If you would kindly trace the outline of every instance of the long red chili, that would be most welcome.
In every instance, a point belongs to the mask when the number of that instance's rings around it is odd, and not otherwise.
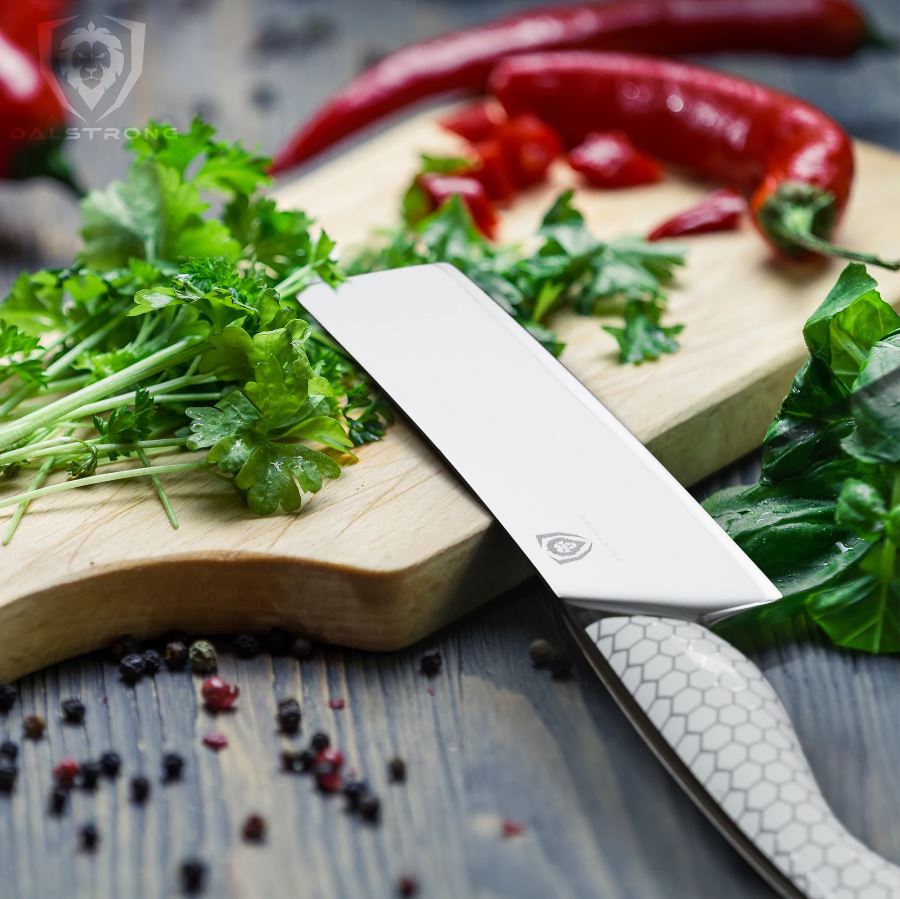
[[[851,0],[618,0],[528,11],[479,26],[437,37],[396,51],[355,78],[316,111],[275,156],[271,172],[280,173],[311,158],[337,142],[385,116],[425,98],[452,91],[481,92],[494,65],[509,55],[547,50],[574,49],[622,50],[668,55],[725,51],[766,51],[798,55],[847,56],[868,42],[871,34],[862,15]]]
[[[693,65],[654,58],[612,53],[566,52],[521,56],[502,62],[491,77],[491,90],[511,116],[531,111],[553,127],[568,146],[576,145],[596,129],[620,129],[641,149],[660,158],[725,181],[750,194],[753,217],[761,233],[784,254],[797,255],[807,251],[830,254],[900,269],[900,263],[884,262],[876,257],[848,251],[827,243],[848,201],[854,168],[852,142],[838,123],[805,102],[758,84]]]

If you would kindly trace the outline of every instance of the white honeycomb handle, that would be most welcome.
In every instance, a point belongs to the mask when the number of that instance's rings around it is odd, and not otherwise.
[[[588,626],[586,633],[635,703],[657,729],[667,745],[741,833],[796,890],[810,899],[895,899],[900,896],[900,868],[874,853],[847,831],[835,817],[818,788],[784,706],[758,668],[739,651],[699,624],[665,618],[633,616],[604,618]]]

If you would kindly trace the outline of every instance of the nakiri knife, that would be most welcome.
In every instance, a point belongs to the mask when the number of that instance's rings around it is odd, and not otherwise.
[[[604,683],[657,756],[709,818],[783,896],[816,899],[888,899],[900,896],[900,868],[869,850],[839,823],[817,786],[784,707],[758,667],[705,626],[742,609],[779,599],[779,591],[678,483],[596,397],[480,289],[451,266],[439,264],[358,276],[334,291],[321,284],[303,293],[302,304],[382,387],[506,529],[559,600],[567,625]]]

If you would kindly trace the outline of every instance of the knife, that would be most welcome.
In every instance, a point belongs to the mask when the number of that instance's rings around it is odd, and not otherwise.
[[[717,827],[784,897],[887,899],[900,896],[900,869],[867,848],[839,823],[818,788],[784,707],[758,667],[705,626],[739,611],[779,599],[779,591],[672,476],[586,387],[471,281],[449,265],[435,264],[357,276],[336,290],[317,284],[302,295],[302,304],[384,390],[475,493],[523,551],[560,602],[564,620],[597,673],[658,758]]]

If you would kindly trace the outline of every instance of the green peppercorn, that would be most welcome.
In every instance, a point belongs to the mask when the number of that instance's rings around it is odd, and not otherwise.
[[[166,665],[170,670],[177,671],[184,670],[188,662],[188,649],[185,643],[178,641],[172,641],[167,644],[164,650],[163,659]]]
[[[210,642],[203,640],[198,640],[191,644],[189,651],[189,658],[191,670],[196,673],[212,673],[216,671],[218,662],[216,650]]]

